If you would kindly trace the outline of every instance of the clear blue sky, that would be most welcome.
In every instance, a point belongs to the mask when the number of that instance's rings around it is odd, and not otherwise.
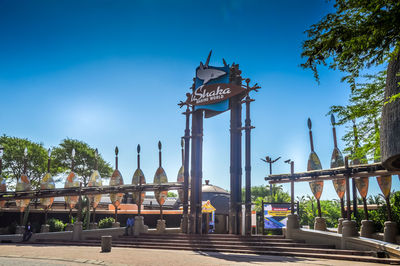
[[[304,31],[332,10],[332,4],[325,1],[145,1],[12,1],[0,0],[0,134],[20,137],[43,143],[47,147],[55,146],[66,137],[82,140],[97,148],[107,161],[113,163],[114,146],[118,144],[120,151],[120,169],[126,183],[130,183],[136,164],[136,144],[142,145],[142,168],[148,181],[152,181],[157,165],[157,140],[163,141],[164,160],[163,165],[170,180],[175,180],[181,163],[180,141],[184,128],[184,117],[176,104],[185,98],[200,60],[204,62],[209,51],[214,50],[210,65],[221,66],[223,57],[229,63],[239,63],[244,76],[261,85],[263,90],[253,95],[256,100],[252,105],[252,123],[257,128],[252,131],[252,185],[266,185],[264,178],[267,174],[267,165],[259,159],[266,155],[283,158],[273,166],[273,173],[289,172],[289,165],[282,163],[287,159],[295,160],[295,171],[305,171],[309,150],[307,117],[312,118],[315,148],[324,168],[328,168],[333,145],[330,120],[326,115],[331,105],[346,104],[350,89],[340,81],[341,73],[321,68],[321,85],[316,83],[311,72],[300,69],[301,42],[306,38]],[[211,183],[229,189],[229,112],[205,121],[203,176]],[[332,185],[328,180],[321,198],[337,198]],[[308,183],[296,185],[296,195],[310,194]],[[379,193],[376,179],[371,179],[370,194]],[[395,177],[393,187],[399,189],[399,180]],[[338,128],[338,137],[344,135],[344,128]]]

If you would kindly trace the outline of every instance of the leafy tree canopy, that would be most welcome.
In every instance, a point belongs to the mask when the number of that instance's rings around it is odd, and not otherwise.
[[[33,188],[37,188],[41,177],[47,172],[48,153],[41,143],[36,143],[29,140],[20,138],[3,135],[0,138],[0,145],[4,146],[3,165],[3,176],[7,179],[10,189],[14,189],[15,184],[23,173],[25,156],[24,158],[24,151],[27,147],[28,154],[26,159],[27,161],[27,169],[26,173],[30,180]],[[61,167],[51,166],[50,172],[54,175],[63,172],[65,169]]]
[[[364,76],[367,82],[356,84],[355,88],[350,96],[349,104],[345,106],[331,106],[329,114],[336,114],[338,118],[337,125],[343,125],[353,121],[354,120],[356,123],[356,131],[351,127],[347,131],[343,138],[346,145],[345,153],[352,154],[351,159],[362,158],[371,159],[378,162],[380,158],[380,145],[379,124],[382,110],[384,103],[384,96],[386,71],[382,71],[375,75],[368,75]],[[355,143],[355,135],[356,135],[359,143]]]
[[[95,168],[95,149],[90,147],[89,145],[84,142],[78,140],[70,139],[64,139],[59,145],[53,149],[52,156],[54,156],[54,165],[58,167],[66,169],[70,169],[72,164],[72,149],[75,149],[74,168],[74,172],[81,176],[83,180],[83,185],[87,186],[90,176]],[[99,153],[97,158],[98,162],[98,170],[102,178],[109,178],[112,174],[113,170],[108,162],[103,159]]]
[[[253,204],[254,202],[255,206],[255,210],[257,211],[261,211],[262,201],[270,203],[286,203],[290,202],[290,196],[288,192],[283,191],[283,187],[281,185],[277,185],[273,184],[272,187],[272,194],[271,196],[271,191],[269,186],[257,186],[251,187],[251,199]],[[242,200],[244,203],[245,199],[245,190],[243,187],[242,192]]]
[[[319,22],[313,25],[306,32],[308,38],[302,45],[303,51],[301,56],[307,60],[301,66],[312,70],[317,80],[319,79],[317,68],[320,65],[328,65],[333,69],[338,69],[349,74],[343,78],[351,84],[353,90],[356,85],[355,79],[359,76],[361,70],[374,65],[378,65],[388,61],[389,57],[396,55],[400,48],[400,1],[396,0],[336,0],[335,6],[337,12],[328,14]]]
[[[175,193],[171,191],[168,191],[167,197],[177,198],[175,197],[179,196]]]

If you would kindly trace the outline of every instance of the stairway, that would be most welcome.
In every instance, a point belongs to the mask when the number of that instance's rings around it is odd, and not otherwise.
[[[345,250],[340,250],[331,245],[323,245],[307,244],[303,241],[286,239],[282,236],[252,236],[220,235],[216,234],[204,235],[166,234],[161,235],[151,234],[143,234],[137,237],[129,236],[121,236],[112,240],[112,247],[139,248],[179,250],[186,250],[208,252],[221,252],[285,256],[293,256],[328,259],[393,264],[400,264],[400,259],[377,258],[375,252],[369,251]],[[101,242],[100,238],[92,238],[80,242],[76,241],[45,240],[41,239],[35,243],[39,244],[68,245],[95,246],[100,246]]]

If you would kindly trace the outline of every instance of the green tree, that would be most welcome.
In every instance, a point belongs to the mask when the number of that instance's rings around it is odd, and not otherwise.
[[[353,155],[351,159],[360,158],[365,158],[375,160],[380,160],[380,148],[379,123],[384,102],[385,78],[387,72],[383,71],[375,75],[365,75],[366,80],[367,81],[356,85],[350,96],[349,104],[342,106],[339,105],[331,106],[329,114],[336,114],[338,118],[337,125],[344,125],[354,120],[356,121],[357,135],[359,147],[356,150],[354,141],[355,137],[353,128],[350,126],[343,138],[346,144],[345,153]]]
[[[52,156],[54,156],[54,166],[64,169],[70,169],[72,162],[72,149],[75,149],[74,168],[74,172],[81,176],[83,181],[83,185],[87,186],[90,176],[95,168],[95,149],[90,147],[89,145],[84,142],[78,140],[70,139],[64,139],[59,145],[53,149]],[[109,178],[112,174],[113,170],[108,162],[103,159],[99,153],[98,158],[98,170],[102,178]]]
[[[4,146],[3,167],[3,176],[6,178],[9,185],[9,189],[14,189],[16,184],[23,172],[25,156],[24,155],[24,150],[26,147],[28,151],[27,160],[27,169],[26,173],[30,179],[32,188],[34,189],[38,188],[39,181],[47,171],[48,152],[43,146],[43,144],[33,142],[27,139],[19,138],[4,135],[0,137],[0,145]],[[65,169],[53,166],[49,171],[54,175],[63,171]]]
[[[336,0],[334,5],[336,12],[328,14],[320,21],[312,26],[306,31],[307,39],[302,45],[302,57],[306,60],[301,66],[306,69],[311,69],[319,82],[318,67],[322,65],[327,66],[332,69],[338,69],[346,74],[342,80],[350,83],[351,91],[350,104],[346,106],[331,106],[331,112],[339,115],[339,124],[343,124],[355,118],[360,118],[357,125],[360,129],[361,147],[354,152],[358,159],[365,155],[375,159],[379,156],[379,146],[376,141],[379,137],[379,129],[375,130],[374,120],[379,121],[384,102],[391,102],[400,97],[395,80],[399,64],[395,64],[400,60],[400,0],[371,0],[367,1],[361,0]],[[370,67],[380,65],[388,69],[384,72],[366,77],[370,84],[359,84],[358,79],[362,71]],[[344,138],[347,143],[348,150],[355,145],[349,145],[349,140],[354,138],[350,129]],[[383,95],[385,85],[387,95]]]
[[[308,39],[303,42],[301,56],[307,60],[301,66],[312,70],[317,80],[319,79],[317,67],[320,65],[328,65],[332,69],[338,69],[348,74],[342,79],[349,82],[353,89],[355,88],[356,78],[360,76],[360,71],[373,65],[378,65],[386,63],[390,60],[395,58],[400,48],[400,2],[396,0],[371,0],[367,1],[361,0],[336,0],[334,6],[337,12],[328,14],[320,21],[309,28],[306,32]]]
[[[168,191],[167,197],[171,197],[174,198],[178,196],[177,194],[171,191]]]
[[[271,191],[269,187],[270,186],[257,186],[251,187],[251,200],[255,205],[255,210],[258,212],[262,210],[262,201],[270,203],[281,203],[290,202],[290,196],[288,192],[284,192],[283,189],[282,185],[279,185],[273,184],[272,187],[273,196],[271,196]],[[245,199],[245,189],[242,189],[242,200],[244,203]]]

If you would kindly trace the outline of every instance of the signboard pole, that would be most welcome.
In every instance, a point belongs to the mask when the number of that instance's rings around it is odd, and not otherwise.
[[[242,202],[241,196],[242,184],[241,151],[242,119],[241,115],[242,111],[241,99],[242,95],[233,96],[230,100],[231,118],[230,116],[231,152],[230,168],[231,186],[230,202],[229,227],[229,234],[239,234],[241,230]],[[232,64],[230,71],[230,77],[229,79],[230,83],[241,86],[242,81],[238,64]]]
[[[196,196],[198,189],[197,190],[196,174],[197,158],[196,154],[197,136],[196,138],[197,130],[197,121],[198,117],[195,112],[193,112],[192,117],[192,126],[191,128],[192,132],[191,153],[191,184],[190,205],[189,228],[189,233],[194,234],[196,234],[196,200],[197,194]]]
[[[245,132],[245,180],[246,178],[245,187],[245,193],[246,191],[245,200],[245,235],[251,235],[251,129],[255,127],[251,127],[250,110],[250,103],[255,100],[249,98],[249,85],[250,79],[246,79],[247,87],[247,95],[245,100],[246,106]]]
[[[202,159],[203,137],[203,116],[204,112],[203,110],[199,110],[197,116],[198,114],[198,121],[197,119],[198,124],[197,143],[197,166],[196,168],[197,172],[196,176],[197,182],[197,199],[196,212],[197,228],[196,232],[199,234],[203,233],[202,232],[202,178]]]
[[[189,178],[189,159],[190,131],[189,127],[190,121],[190,110],[188,105],[185,113],[184,113],[186,118],[186,122],[184,140],[185,140],[184,155],[184,178],[183,199],[183,224],[182,229],[183,233],[189,233],[188,222],[188,200]]]
[[[264,201],[262,201],[262,210],[261,214],[262,214],[261,216],[262,220],[261,218],[262,224],[262,235],[264,235],[264,230],[265,224],[264,220],[265,218],[264,219],[265,216]]]
[[[351,211],[350,194],[350,184],[349,175],[347,175],[345,176],[346,184],[346,197],[347,203],[346,201],[347,209],[347,220],[350,221],[351,219]],[[345,160],[345,167],[348,168],[348,158],[346,155]]]
[[[191,155],[192,153],[191,164],[192,167],[191,172],[192,179],[191,182],[191,210],[190,208],[191,217],[193,220],[191,227],[191,232],[195,234],[201,234],[202,220],[202,214],[201,210],[202,204],[201,192],[202,186],[202,146],[203,124],[203,110],[198,110],[193,112],[192,119],[192,148]]]
[[[291,185],[291,214],[294,214],[294,179],[292,176]],[[291,173],[293,176],[294,172],[294,163],[295,162],[291,161]]]

